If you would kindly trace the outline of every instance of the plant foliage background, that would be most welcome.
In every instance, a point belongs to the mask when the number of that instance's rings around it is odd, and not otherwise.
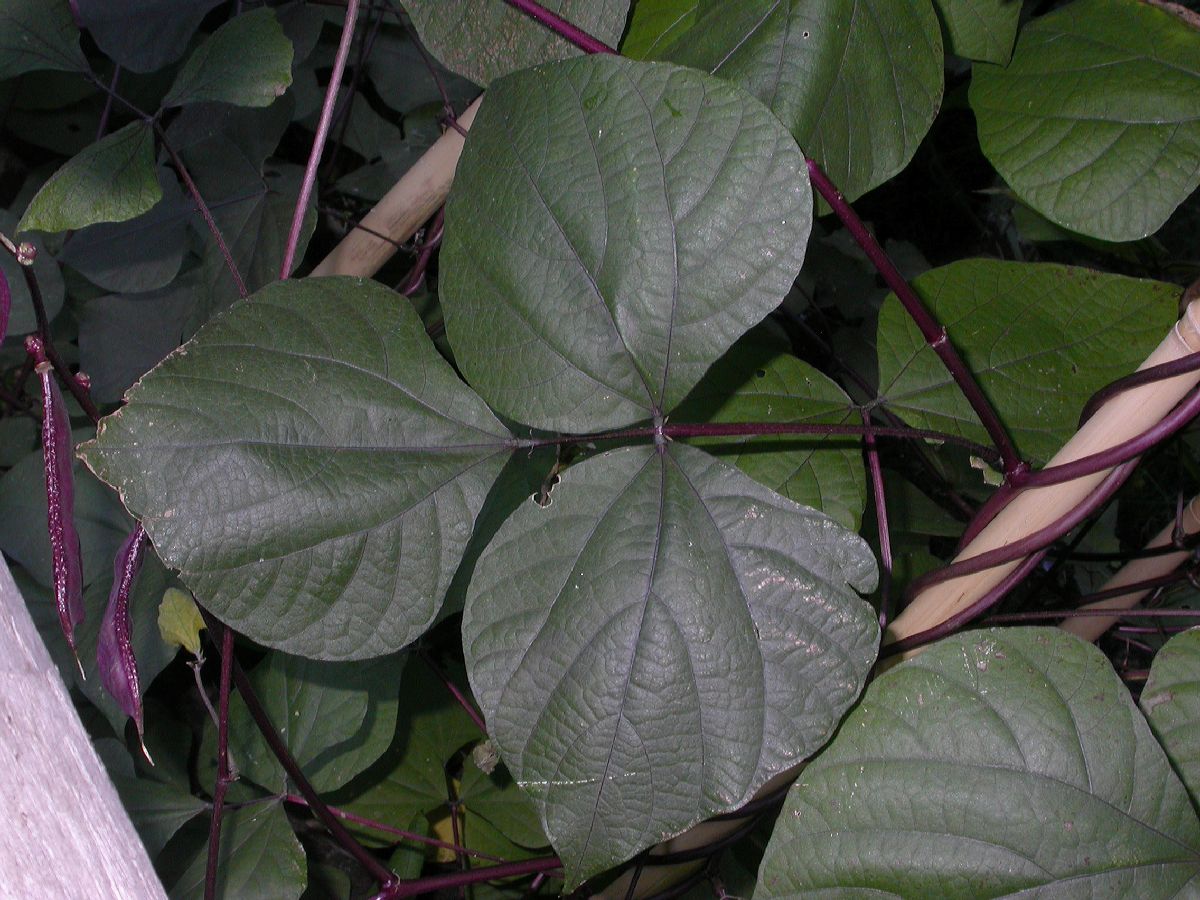
[[[901,297],[884,288],[854,232],[810,183],[823,171],[862,216],[958,350],[1025,461],[1042,466],[1071,435],[1090,396],[1138,366],[1178,319],[1184,285],[1200,283],[1200,14],[1186,5],[1130,1],[643,0],[544,4],[621,53],[585,55],[502,0],[363,4],[311,201],[294,213],[342,33],[344,6],[298,2],[0,0],[0,233],[37,249],[32,268],[0,252],[12,306],[0,352],[0,545],[171,895],[366,897],[381,889],[363,855],[418,890],[458,888],[480,897],[621,890],[656,843],[750,804],[757,818],[684,872],[697,895],[795,896],[829,890],[916,896],[1097,893],[1145,897],[1188,895],[1200,885],[1195,740],[1200,653],[1188,617],[1130,619],[1093,647],[1050,627],[1000,627],[952,634],[912,661],[875,675],[882,629],[912,582],[949,561],[966,524],[1005,474],[983,423]],[[1007,614],[1080,605],[1200,487],[1193,427],[1148,452],[1130,481],[1004,600]],[[446,207],[374,279],[305,276],[485,87]],[[85,619],[74,635],[80,670],[59,630],[40,433],[41,394],[22,342],[31,333],[56,349],[63,370],[84,371],[101,420],[68,391]],[[322,827],[302,789],[258,733],[265,714],[279,743],[364,850],[357,856]],[[243,681],[221,714],[218,620],[233,628]],[[131,591],[111,563],[137,521],[148,535],[147,559]],[[207,836],[225,758],[236,773],[223,796],[218,881],[206,876]],[[1195,609],[1194,556],[1153,605]],[[106,649],[127,613],[131,631],[115,664]]]

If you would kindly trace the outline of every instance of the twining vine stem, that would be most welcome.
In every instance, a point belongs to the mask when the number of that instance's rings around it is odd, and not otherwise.
[[[221,628],[220,673],[218,708],[218,763],[209,834],[208,854],[206,862],[204,900],[214,900],[216,893],[217,872],[220,853],[220,837],[225,795],[231,780],[228,740],[229,726],[229,706],[233,661],[233,630],[226,626]]]

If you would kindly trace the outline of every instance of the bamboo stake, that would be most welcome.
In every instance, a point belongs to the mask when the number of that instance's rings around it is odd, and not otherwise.
[[[1191,550],[1180,550],[1173,553],[1135,559],[1126,564],[1099,589],[1106,591],[1132,584],[1141,583],[1173,572],[1191,556]],[[1097,616],[1082,616],[1067,618],[1059,627],[1090,642],[1097,640],[1105,631],[1118,621],[1117,617]],[[1143,589],[1097,601],[1080,607],[1085,610],[1128,610],[1134,607],[1150,593],[1150,589]],[[1200,494],[1185,509],[1179,522],[1186,537],[1200,532]],[[1146,545],[1146,550],[1170,546],[1173,541],[1176,524],[1173,520]]]
[[[446,200],[464,144],[464,135],[449,127],[434,144],[400,179],[361,222],[364,228],[353,228],[331,252],[312,270],[311,275],[343,275],[372,276],[395,254],[398,244],[410,239],[415,232]],[[482,94],[457,118],[457,123],[465,132],[471,126],[482,100]],[[390,242],[369,233],[366,228],[388,236]]]
[[[1199,371],[1136,387],[1114,397],[1092,416],[1050,461],[1051,466],[1067,463],[1103,451],[1138,435],[1159,422],[1200,380]],[[1083,501],[1112,469],[1060,483],[1021,491],[955,558],[956,562],[1013,543],[1050,524]],[[935,584],[918,595],[889,626],[884,643],[891,643],[936,626],[970,606],[1020,564],[1016,561]],[[1166,337],[1138,370],[1169,362],[1200,350],[1200,300],[1194,300]],[[919,650],[890,658],[891,665]]]

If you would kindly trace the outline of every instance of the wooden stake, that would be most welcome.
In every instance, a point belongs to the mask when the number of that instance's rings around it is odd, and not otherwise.
[[[1133,388],[1114,397],[1091,417],[1049,462],[1051,466],[1070,462],[1105,450],[1134,437],[1156,424],[1200,381],[1200,372],[1193,372]],[[1017,541],[1049,525],[1081,503],[1111,470],[1107,470],[1059,484],[1030,488],[1018,494],[954,559],[963,560]],[[932,585],[915,598],[889,626],[884,643],[891,643],[936,626],[970,606],[1013,570],[1018,561]],[[1193,300],[1181,318],[1139,369],[1170,362],[1200,350],[1200,300]],[[892,664],[918,651],[890,658]]]
[[[315,267],[310,275],[343,275],[372,276],[395,254],[398,245],[411,238],[415,232],[445,201],[450,189],[465,140],[462,134],[449,127],[434,144],[401,178],[360,223],[364,226],[388,237],[391,241],[382,239],[361,228],[353,228],[324,260]],[[482,94],[457,118],[457,123],[464,131],[470,128],[482,100]]]

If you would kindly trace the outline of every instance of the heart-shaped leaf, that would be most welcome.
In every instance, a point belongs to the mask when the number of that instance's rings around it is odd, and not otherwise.
[[[912,285],[942,324],[1000,414],[1023,453],[1041,462],[1049,459],[1074,432],[1079,413],[1093,392],[1138,367],[1177,318],[1178,286],[1051,264],[1030,264],[978,259],[959,262],[924,273]],[[893,294],[880,311],[878,337],[881,399],[912,425],[957,433],[979,441],[989,440],[963,395]]]
[[[348,277],[275,283],[211,323],[130,390],[126,407],[101,422],[97,438],[81,451],[93,470],[120,490],[127,506],[142,520],[157,550],[215,615],[264,644],[319,659],[365,658],[392,652],[418,637],[434,618],[470,535],[472,524],[512,442],[505,430],[434,349],[411,305],[379,285]]]
[[[153,131],[147,122],[135,121],[108,135],[75,156],[54,173],[31,200],[18,226],[18,231],[38,230],[46,232],[60,232],[106,222],[122,222],[139,216],[153,208],[164,196],[155,172]]]
[[[1054,628],[972,632],[942,642],[876,680],[831,744],[806,767],[790,793],[765,855],[755,898],[811,896],[823,891],[908,897],[1055,896],[1168,897],[1194,894],[1200,881],[1200,823],[1159,745],[1106,658],[1093,647]]]
[[[502,0],[405,0],[405,9],[410,15],[423,43],[451,70],[486,87],[492,80],[520,69],[582,53],[576,46]],[[613,47],[620,40],[631,0],[542,0],[541,6],[571,22],[588,34]]]
[[[876,653],[878,629],[874,613],[853,591],[873,588],[877,569],[865,542],[817,511],[796,505],[694,447],[663,445],[612,451],[568,469],[546,508],[528,502],[506,522],[477,564],[466,606],[462,632],[472,687],[511,773],[538,805],[544,828],[566,866],[568,887],[697,822],[745,803],[769,778],[793,766],[824,743],[859,690]]]
[[[795,143],[770,112],[743,91],[695,71],[610,57],[586,57],[523,71],[494,83],[469,136],[448,207],[442,295],[447,329],[458,362],[473,385],[498,411],[541,428],[584,431],[624,425],[671,410],[736,338],[780,303],[798,273],[811,221],[811,195],[802,157]]]
[[[268,107],[291,85],[293,48],[271,9],[258,9],[240,15],[223,24],[196,49],[180,71],[162,103],[168,107],[208,101],[255,107]]]
[[[114,61],[133,72],[146,73],[155,71],[179,59],[185,52],[193,34],[209,11],[222,0],[188,0],[182,3],[177,0],[74,0],[81,22],[101,50]]]
[[[681,8],[680,0],[640,0],[633,25],[647,30],[629,34],[625,46],[631,50],[643,47],[648,55],[701,69],[742,86],[768,106],[792,132],[806,153],[815,158],[847,197],[853,199],[897,173],[908,163],[941,104],[943,60],[939,22],[928,0],[700,0],[693,13]],[[691,24],[685,28],[679,20],[681,12]],[[658,36],[648,29],[666,29]]]
[[[1136,240],[1157,230],[1175,209],[1200,183],[1200,33],[1167,11],[1129,0],[1077,0],[1029,24],[1022,32],[1009,66],[977,66],[969,92],[983,151],[1021,199],[1053,221],[1077,232],[1110,241]]]
[[[1200,810],[1200,628],[1172,637],[1155,656],[1147,683],[1140,700],[1150,724],[1192,797],[1193,805]]]
[[[0,80],[9,79],[29,71],[58,70],[86,73],[90,69],[79,45],[79,29],[72,18],[69,0],[0,0]]]

